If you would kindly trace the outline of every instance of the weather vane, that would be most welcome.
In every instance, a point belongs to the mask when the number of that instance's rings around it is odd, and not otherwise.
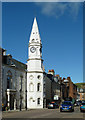
[[[34,17],[38,16],[37,15],[37,12],[34,8]]]

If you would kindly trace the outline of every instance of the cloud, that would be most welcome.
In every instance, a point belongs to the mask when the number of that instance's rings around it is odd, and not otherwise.
[[[80,6],[82,4],[78,3],[70,3],[69,5],[70,9],[69,12],[71,16],[75,19],[77,18],[79,12]]]
[[[46,15],[49,16],[53,16],[57,18],[58,18],[63,15],[66,13],[64,12],[67,12],[69,16],[70,15],[73,19],[76,19],[78,15],[81,3],[77,2],[67,2],[69,3],[63,2],[65,3],[57,2],[48,2],[44,3],[45,2],[41,3],[34,3],[41,8],[41,13]]]

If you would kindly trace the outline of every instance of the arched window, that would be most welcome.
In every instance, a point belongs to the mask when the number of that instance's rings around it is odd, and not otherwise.
[[[32,97],[28,100],[33,101],[33,98]]]
[[[20,75],[20,89],[23,90],[22,85],[23,87],[23,77],[24,76]]]
[[[28,100],[30,101],[30,105],[34,104],[33,103],[33,98],[32,97]]]
[[[40,83],[38,83],[37,86],[37,91],[40,91]]]
[[[29,86],[29,91],[32,92],[34,91],[34,87],[33,83],[30,83]]]
[[[40,105],[40,98],[37,99],[37,104]]]
[[[40,81],[41,77],[39,74],[37,77]]]
[[[8,71],[7,74],[7,89],[12,89],[12,75],[11,71]]]
[[[32,42],[36,41],[34,40],[36,39],[32,39]]]

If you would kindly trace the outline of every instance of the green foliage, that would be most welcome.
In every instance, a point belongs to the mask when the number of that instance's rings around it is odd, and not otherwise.
[[[79,88],[85,88],[85,83],[75,83],[75,85]]]

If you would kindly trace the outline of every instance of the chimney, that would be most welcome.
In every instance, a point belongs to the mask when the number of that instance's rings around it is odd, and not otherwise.
[[[48,69],[48,74],[56,75],[55,74],[55,73],[53,69],[49,70]]]
[[[70,80],[70,77],[67,77],[68,80]]]
[[[4,49],[2,49],[2,53],[4,57],[6,54],[6,50]]]
[[[63,83],[64,81],[64,80],[67,78],[63,78]]]

